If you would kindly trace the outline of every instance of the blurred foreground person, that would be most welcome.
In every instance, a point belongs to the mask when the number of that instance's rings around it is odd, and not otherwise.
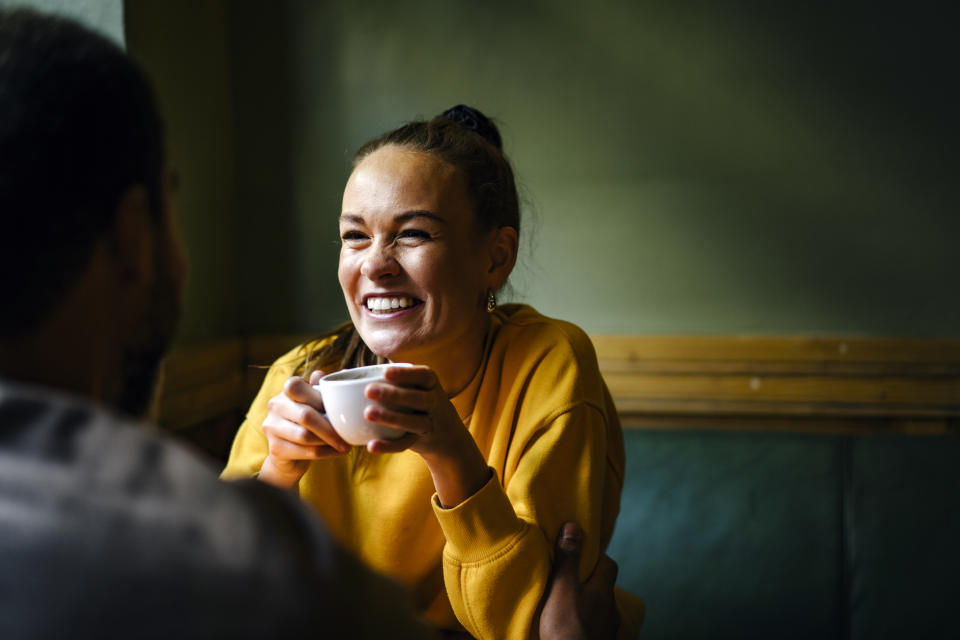
[[[0,321],[0,613],[0,637],[274,637],[295,633],[326,637],[429,638],[432,631],[412,614],[407,594],[394,583],[371,572],[338,547],[297,496],[254,481],[222,483],[204,459],[138,420],[150,402],[158,367],[176,327],[185,272],[183,252],[170,207],[171,182],[166,167],[161,119],[145,76],[116,45],[72,22],[22,10],[0,10],[0,273],[4,298]],[[574,571],[558,572],[545,607],[543,638],[608,636],[610,601],[583,609]],[[557,554],[579,552],[579,539],[561,534]],[[610,596],[611,576],[598,573],[591,582]]]
[[[0,324],[0,592],[0,638],[59,637],[69,634],[100,637],[273,636],[306,628],[309,620],[326,619],[333,636],[424,637],[428,630],[409,613],[403,591],[367,570],[332,543],[323,526],[292,496],[257,483],[222,484],[206,462],[167,437],[132,420],[148,407],[158,366],[177,324],[186,265],[172,214],[161,119],[145,76],[117,46],[72,22],[24,11],[0,12],[0,270],[4,300]]]

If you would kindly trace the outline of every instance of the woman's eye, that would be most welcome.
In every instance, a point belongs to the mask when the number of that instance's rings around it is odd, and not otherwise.
[[[364,234],[358,231],[350,230],[342,233],[341,238],[343,242],[350,241],[355,241],[362,240],[366,237]]]
[[[428,239],[430,239],[430,234],[426,231],[418,229],[405,229],[398,234],[399,238]]]

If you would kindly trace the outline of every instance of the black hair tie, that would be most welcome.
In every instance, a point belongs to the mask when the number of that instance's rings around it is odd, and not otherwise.
[[[482,113],[478,110],[468,106],[460,104],[448,109],[442,113],[442,117],[446,118],[453,121],[470,130],[475,132],[497,148],[502,150],[502,141],[499,132],[489,119]]]

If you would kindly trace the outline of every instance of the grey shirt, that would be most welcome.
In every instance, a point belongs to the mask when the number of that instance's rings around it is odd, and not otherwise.
[[[398,585],[369,571],[335,544],[323,525],[296,496],[253,481],[221,483],[209,461],[156,430],[57,392],[0,381],[0,638],[109,637],[183,637],[266,638],[294,634],[307,637],[394,638],[429,638],[429,629],[413,615],[408,596]]]

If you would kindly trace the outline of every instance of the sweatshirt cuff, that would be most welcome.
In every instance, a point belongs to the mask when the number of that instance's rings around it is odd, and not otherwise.
[[[446,539],[446,553],[461,564],[481,561],[497,553],[506,545],[512,542],[524,529],[501,485],[496,473],[491,468],[491,477],[481,489],[455,507],[447,509],[442,506],[436,493],[432,497],[433,509]]]

